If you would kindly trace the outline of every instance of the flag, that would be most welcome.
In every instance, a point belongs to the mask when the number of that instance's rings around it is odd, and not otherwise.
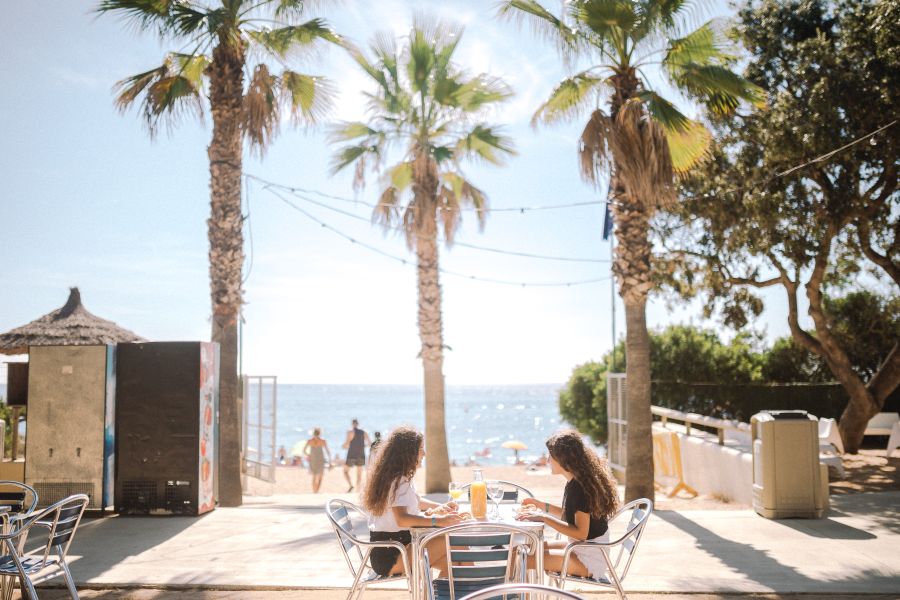
[[[603,227],[603,240],[608,240],[612,233],[613,227],[613,221],[609,206],[609,204],[606,204],[605,211]]]

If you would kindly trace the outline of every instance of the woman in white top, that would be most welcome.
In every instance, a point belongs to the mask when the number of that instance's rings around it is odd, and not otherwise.
[[[401,427],[394,430],[382,444],[370,469],[369,479],[362,499],[364,506],[370,515],[370,541],[398,541],[408,546],[411,542],[410,527],[443,527],[461,522],[463,518],[457,512],[457,505],[452,501],[442,505],[418,496],[413,478],[425,455],[423,437],[421,433],[410,427]],[[382,576],[403,573],[405,568],[396,548],[374,548],[369,556],[373,570]],[[427,546],[432,565],[443,572],[446,568],[444,539],[438,538]]]

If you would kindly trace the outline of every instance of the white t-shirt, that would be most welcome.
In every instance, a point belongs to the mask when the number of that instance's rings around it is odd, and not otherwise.
[[[405,507],[407,513],[413,515],[419,514],[419,497],[414,484],[411,479],[402,479],[398,483],[386,508],[383,514],[377,516],[371,515],[369,521],[369,527],[370,531],[390,532],[396,532],[406,529],[398,526],[392,510],[393,507]]]

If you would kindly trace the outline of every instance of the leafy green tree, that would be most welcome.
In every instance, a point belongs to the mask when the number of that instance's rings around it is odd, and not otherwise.
[[[687,325],[672,325],[659,332],[650,332],[651,356],[651,376],[653,381],[722,384],[760,382],[762,368],[765,363],[764,353],[757,349],[759,342],[748,335],[739,335],[728,344],[723,343],[714,331]],[[560,415],[580,431],[591,436],[596,443],[605,443],[607,439],[607,376],[611,363],[611,351],[599,362],[588,362],[575,368],[567,384],[559,393]],[[621,357],[626,343],[620,342],[616,348],[617,357]],[[617,358],[617,370],[622,370],[621,359]]]
[[[587,61],[588,67],[561,81],[533,116],[533,123],[549,124],[572,119],[587,110],[591,114],[578,143],[583,179],[596,184],[610,172],[611,211],[615,219],[616,241],[613,269],[625,307],[626,327],[628,426],[626,500],[654,496],[650,401],[650,344],[646,321],[646,301],[654,285],[651,266],[650,220],[659,207],[675,200],[675,174],[695,166],[707,152],[710,136],[704,126],[690,119],[652,86],[647,74],[653,72],[690,98],[722,114],[732,113],[741,100],[758,101],[760,90],[730,70],[731,59],[713,23],[705,23],[691,32],[687,26],[690,10],[687,2],[663,0],[574,0],[563,4],[562,14],[557,16],[535,0],[504,0],[499,3],[500,15],[526,21],[539,33],[552,39],[569,65]]]
[[[97,12],[117,14],[141,31],[150,31],[189,50],[168,53],[160,66],[118,82],[116,104],[123,111],[137,104],[152,137],[162,122],[172,125],[187,116],[202,118],[207,102],[212,116],[212,138],[209,147],[211,213],[208,222],[210,277],[212,309],[212,341],[220,344],[219,501],[224,506],[236,506],[242,503],[237,360],[237,325],[243,301],[242,279],[243,249],[241,198],[241,183],[244,140],[261,155],[278,132],[283,106],[299,121],[312,122],[324,114],[332,98],[331,88],[323,77],[302,74],[286,67],[274,73],[266,62],[251,63],[249,56],[266,57],[283,66],[291,54],[315,47],[321,42],[342,43],[339,37],[319,18],[293,24],[307,12],[304,0],[223,0],[204,2],[189,0],[101,0]],[[245,86],[245,73],[250,77]]]
[[[462,27],[434,22],[416,15],[404,47],[400,49],[392,35],[378,34],[371,42],[372,61],[361,50],[352,50],[353,57],[378,87],[369,95],[371,116],[368,122],[345,123],[334,130],[334,140],[348,143],[336,151],[333,166],[335,172],[355,164],[357,186],[363,186],[368,167],[380,172],[391,156],[391,147],[401,149],[400,161],[384,170],[381,195],[373,217],[387,229],[399,229],[416,255],[418,294],[418,322],[424,378],[427,453],[426,488],[429,492],[446,491],[450,473],[445,424],[443,358],[444,349],[439,262],[439,232],[449,247],[461,222],[463,205],[473,206],[482,227],[486,216],[487,196],[464,176],[459,167],[463,160],[472,159],[500,165],[504,156],[513,153],[511,142],[494,127],[480,120],[488,109],[509,98],[511,93],[503,81],[485,74],[468,76],[451,61],[463,34]]]
[[[603,362],[588,362],[575,367],[565,387],[560,391],[558,400],[560,415],[582,433],[589,435],[596,444],[605,444],[608,438],[607,407],[607,395],[608,355]]]
[[[900,296],[885,297],[867,290],[848,293],[844,296],[834,298],[826,296],[823,301],[827,319],[832,325],[832,333],[846,352],[852,368],[859,377],[869,379],[877,373],[884,357],[889,355],[895,343],[900,337]],[[763,372],[765,380],[784,382],[817,382],[832,381],[833,377],[824,360],[789,338],[778,339],[766,356],[766,362]]]
[[[741,327],[763,309],[755,290],[779,285],[786,295],[791,336],[798,345],[820,357],[851,399],[839,422],[846,450],[856,452],[868,420],[881,409],[887,396],[900,384],[900,347],[895,336],[889,348],[870,358],[877,367],[856,371],[851,354],[853,341],[841,333],[841,321],[829,317],[828,296],[867,285],[886,285],[894,297],[900,283],[900,197],[897,190],[900,141],[900,40],[896,25],[900,12],[896,2],[863,0],[785,2],[765,0],[740,11],[740,37],[751,54],[746,76],[769,91],[768,109],[740,118],[719,122],[720,142],[712,162],[684,185],[690,198],[678,207],[675,225],[661,227],[660,238],[680,265],[669,280],[685,295],[704,294],[709,315],[718,309],[730,324]],[[813,327],[808,329],[800,323],[799,293],[805,294]],[[845,310],[836,303],[830,310]]]

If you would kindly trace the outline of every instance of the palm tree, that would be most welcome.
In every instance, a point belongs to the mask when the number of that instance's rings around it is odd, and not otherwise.
[[[465,178],[458,166],[466,158],[500,164],[502,155],[514,153],[510,141],[491,126],[478,120],[488,108],[512,95],[501,80],[482,74],[469,77],[451,62],[463,32],[461,27],[437,23],[416,15],[402,52],[391,34],[377,34],[370,45],[375,60],[371,62],[361,50],[351,51],[355,60],[378,86],[375,93],[369,94],[369,123],[353,122],[334,128],[333,139],[347,143],[334,155],[333,172],[355,163],[355,187],[364,186],[367,167],[380,171],[392,146],[403,152],[400,161],[383,171],[383,188],[372,219],[389,229],[401,229],[417,260],[418,321],[424,376],[427,459],[426,466],[426,487],[429,492],[446,491],[450,478],[444,414],[443,340],[438,247],[440,231],[449,247],[461,221],[461,206],[474,205],[480,225],[485,222],[487,199],[484,193]]]
[[[243,140],[261,155],[278,131],[282,109],[286,105],[297,121],[313,122],[326,110],[333,95],[326,79],[289,70],[285,62],[293,52],[325,42],[340,43],[340,38],[320,19],[314,18],[298,24],[289,24],[304,15],[304,0],[221,0],[213,3],[185,0],[102,0],[97,12],[118,14],[141,30],[154,32],[181,45],[184,50],[167,54],[160,66],[118,82],[116,104],[123,111],[138,104],[152,138],[162,121],[172,125],[185,116],[203,117],[205,99],[212,114],[213,130],[208,152],[210,167],[211,213],[208,224],[212,325],[211,340],[220,344],[219,499],[222,506],[236,506],[242,503],[237,363],[237,324],[241,314],[243,252],[241,190]],[[280,72],[272,72],[265,62],[250,63],[247,56],[252,52],[281,66]]]
[[[651,266],[650,220],[656,210],[676,198],[675,174],[691,168],[707,154],[711,138],[706,128],[686,116],[651,86],[647,73],[652,68],[677,91],[719,113],[735,111],[741,100],[760,102],[760,90],[729,69],[732,58],[726,52],[712,21],[689,32],[683,27],[689,2],[674,0],[575,0],[566,3],[559,17],[534,0],[503,0],[497,9],[501,16],[528,22],[537,32],[553,40],[569,65],[585,59],[591,65],[560,82],[533,116],[533,124],[552,123],[574,118],[587,109],[592,110],[579,142],[582,177],[596,185],[605,171],[610,173],[611,210],[616,224],[617,240],[613,268],[626,311],[627,395],[628,430],[625,499],[654,498],[650,401],[650,348],[646,322],[646,301],[653,286]]]

